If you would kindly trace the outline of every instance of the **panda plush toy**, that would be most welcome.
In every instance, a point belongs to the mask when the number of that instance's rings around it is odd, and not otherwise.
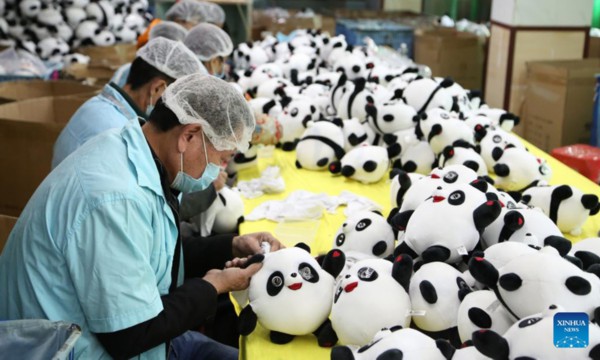
[[[560,312],[569,311],[562,307],[552,304],[543,309],[540,313],[525,317],[509,328],[503,335],[491,330],[484,330],[473,333],[473,342],[478,351],[494,359],[516,360],[521,359],[546,359],[550,360],[571,359],[600,359],[600,326],[589,324],[589,329],[587,346],[582,346],[580,337],[574,335],[556,339],[555,334],[555,315]]]
[[[238,172],[241,170],[257,167],[258,161],[258,146],[250,144],[248,149],[244,152],[237,152],[228,163],[225,170],[227,173],[229,178],[235,178]]]
[[[422,312],[422,316],[413,315],[413,321],[417,328],[433,338],[443,338],[449,340],[455,347],[461,344],[458,334],[458,320],[457,316],[459,307],[465,296],[472,291],[463,277],[461,272],[449,265],[441,262],[435,262],[422,265],[411,278],[409,293],[413,312]]]
[[[405,329],[400,326],[395,326],[388,329],[383,329],[376,334],[370,343],[357,349],[347,346],[337,346],[332,349],[331,356],[331,360],[417,360],[421,359],[434,360],[447,360],[454,359],[453,355],[456,351],[449,343],[443,340],[434,340],[426,335],[416,330],[408,328]]]
[[[296,167],[311,170],[322,170],[327,169],[330,164],[334,163],[345,156],[344,145],[344,134],[342,128],[343,124],[341,120],[333,121],[321,120],[313,123],[309,123],[307,128],[299,142],[296,149]]]
[[[527,151],[516,147],[511,147],[503,150],[498,148],[493,154],[493,158],[498,162],[494,166],[494,173],[497,175],[495,184],[497,188],[507,191],[522,191],[530,187],[535,186],[541,181],[549,181],[553,173],[545,160],[536,157]]]
[[[503,334],[517,321],[500,303],[493,291],[487,290],[480,290],[468,293],[459,306],[457,316],[458,320],[457,323],[460,339],[462,343],[472,340],[472,333],[481,329],[492,330],[498,333]]]
[[[577,236],[581,234],[581,229],[588,217],[597,214],[600,209],[597,196],[593,194],[584,194],[575,187],[567,185],[556,185],[552,186],[542,186],[532,187],[524,191],[521,201],[526,204],[540,208],[558,227],[562,232]]]
[[[439,154],[448,146],[454,145],[457,141],[473,145],[475,140],[473,131],[461,120],[451,115],[446,111],[442,109],[432,109],[422,116],[417,127],[417,136],[422,135],[422,138],[428,141],[434,153]]]
[[[441,168],[451,165],[461,164],[475,171],[480,176],[487,176],[488,174],[487,167],[483,159],[477,151],[471,146],[465,146],[458,144],[455,146],[447,146],[439,155],[438,160],[438,164]]]
[[[433,168],[436,160],[436,155],[431,148],[427,141],[418,141],[411,144],[406,149],[402,149],[402,153],[399,159],[395,160],[394,167],[400,168],[408,172],[414,172],[425,175],[429,174]]]
[[[389,153],[387,148],[371,145],[364,143],[347,152],[339,162],[334,162],[330,164],[329,169],[332,174],[340,174],[348,178],[359,181],[365,184],[377,182],[383,178],[389,166],[389,158],[395,153]]]
[[[367,344],[380,329],[397,325],[408,327],[411,320],[410,312],[411,308],[411,302],[407,291],[412,271],[412,260],[407,254],[395,258],[393,263],[387,260],[379,259],[368,259],[357,262],[349,270],[342,273],[336,285],[330,317],[331,325],[341,344],[362,346]]]
[[[488,200],[486,194],[469,184],[450,184],[437,187],[428,199],[413,210],[398,212],[389,219],[391,223],[397,231],[405,231],[403,241],[399,246],[400,251],[407,252],[412,255],[418,255],[426,262],[440,261],[450,263],[457,263],[475,249],[485,228],[493,222],[500,214],[501,206],[496,200]]]
[[[489,172],[493,172],[496,161],[493,154],[510,147],[515,147],[526,150],[525,146],[522,143],[516,136],[501,129],[502,128],[492,127],[485,128],[483,127],[475,128],[475,138],[479,141],[480,153],[487,166]]]
[[[287,105],[291,99],[286,92],[293,88],[293,84],[288,80],[281,78],[275,78],[262,82],[264,83],[259,84],[257,88],[250,88],[251,80],[251,73],[247,71],[243,73],[244,76],[239,78],[237,82],[244,88],[246,88],[248,92],[254,93],[254,98],[263,98],[275,99],[281,102],[285,99],[286,100],[285,105]]]
[[[344,266],[345,258],[341,250],[333,250],[328,253],[324,260],[322,269],[311,255],[307,246],[303,245],[265,254],[262,268],[252,276],[248,290],[248,303],[240,313],[239,324],[240,334],[246,336],[253,332],[257,322],[270,332],[270,338],[273,343],[280,344],[289,343],[296,336],[310,334],[314,332],[327,321],[331,308],[331,299],[333,298],[334,280]]]
[[[447,89],[451,87],[454,83],[451,79],[446,79],[438,83],[435,80],[427,78],[415,79],[407,85],[402,94],[406,103],[415,109],[419,114],[435,108],[440,108],[449,111],[458,109],[453,100],[452,95]]]
[[[379,134],[392,134],[400,131],[414,128],[416,123],[415,121],[416,111],[411,107],[407,105],[401,100],[391,100],[380,104],[376,104],[374,98],[369,96],[367,100],[366,110],[369,123]]]
[[[399,208],[402,204],[404,200],[404,197],[409,188],[416,182],[424,178],[424,176],[416,173],[408,173],[400,169],[393,169],[390,173],[391,180],[390,189],[390,203],[393,208]]]
[[[485,106],[477,109],[477,114],[486,116],[492,120],[492,124],[499,127],[508,132],[510,132],[514,127],[514,126],[518,125],[520,121],[519,117],[502,109],[492,108]]]
[[[337,103],[335,106],[338,116],[344,119],[355,117],[362,121],[367,120],[367,114],[366,109],[370,97],[371,101],[375,96],[372,90],[366,86],[366,78],[358,78],[353,81],[354,85],[349,87],[347,91],[343,92]]]
[[[282,126],[283,132],[280,142],[284,151],[290,151],[294,149],[298,141],[302,136],[308,125],[308,123],[320,119],[320,114],[317,109],[308,98],[299,98],[291,101],[283,110],[278,119]]]
[[[341,72],[346,75],[349,80],[354,80],[360,78],[367,78],[369,70],[373,68],[373,64],[367,62],[367,59],[363,52],[357,51],[350,52],[344,52],[343,56],[337,59],[333,65],[333,67],[337,72]]]
[[[498,299],[513,316],[519,319],[538,313],[554,303],[564,306],[566,311],[587,313],[593,321],[600,313],[600,264],[596,264],[588,268],[588,272],[584,271],[561,256],[555,248],[547,246],[535,253],[518,257],[498,269],[483,257],[475,256],[469,262],[469,271],[474,278],[494,291]]]
[[[344,149],[347,152],[363,143],[368,140],[368,134],[365,128],[357,118],[351,118],[342,120],[343,127],[342,127],[344,135],[345,140]]]
[[[224,234],[239,233],[239,226],[244,220],[244,203],[239,192],[226,186],[217,193],[217,196],[209,208],[200,214],[200,221],[198,221],[202,236],[208,236],[211,234]]]
[[[346,267],[348,268],[354,263],[360,260],[371,258],[385,258],[393,253],[394,248],[395,236],[393,230],[381,213],[372,211],[360,211],[348,217],[336,232],[333,243],[332,248],[342,250],[346,257]]]

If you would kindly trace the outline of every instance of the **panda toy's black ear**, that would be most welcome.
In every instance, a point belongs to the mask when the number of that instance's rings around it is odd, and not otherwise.
[[[345,254],[341,250],[337,249],[331,249],[324,258],[322,264],[322,268],[331,275],[335,278],[340,274],[344,267],[346,261]]]
[[[492,330],[479,330],[472,334],[473,343],[477,350],[484,355],[496,360],[508,360],[509,358],[510,349],[507,340]]]
[[[454,157],[455,154],[454,147],[449,145],[450,146],[446,146],[443,150],[443,153],[444,157],[446,160],[451,158]]]
[[[403,254],[395,257],[393,263],[392,276],[405,290],[408,294],[410,283],[410,278],[413,272],[413,260],[411,256],[407,254]]]
[[[238,328],[240,335],[245,336],[251,334],[254,330],[256,326],[257,322],[257,316],[249,303],[241,312],[239,316],[238,324]]]
[[[487,175],[485,175],[481,177],[489,184],[492,185],[496,184],[495,183],[494,179]]]
[[[484,193],[486,193],[488,189],[488,183],[482,177],[478,177],[478,178],[470,183],[470,185],[474,187],[480,191]],[[495,200],[499,200],[497,198],[497,196]]]
[[[442,81],[440,84],[441,87],[446,88],[450,87],[454,85],[454,80],[448,77],[443,80]]]
[[[588,251],[576,251],[574,255],[577,258],[582,262],[582,269],[586,270],[591,266],[595,264],[600,264],[600,256]]]
[[[572,244],[569,240],[563,237],[559,236],[549,236],[544,239],[544,246],[550,246],[556,249],[559,253],[561,257],[565,257],[569,252],[571,250]]]
[[[340,161],[335,161],[331,163],[330,162],[329,169],[330,173],[335,174],[337,174],[336,175],[341,173],[342,166]]]
[[[485,228],[491,224],[500,214],[501,210],[501,206],[498,201],[489,200],[478,207],[477,207],[473,213],[473,219],[477,230],[481,234]]]
[[[516,126],[520,123],[520,117],[508,112],[506,113],[501,115],[499,119],[499,123],[502,124],[505,122],[510,121],[511,121],[515,124],[513,125]]]
[[[396,135],[388,133],[387,133],[383,135],[383,140],[386,145],[392,145],[396,143],[397,143],[398,138]]]
[[[332,349],[331,353],[330,358],[332,360],[354,360],[355,358],[351,349],[347,346],[336,346]]]
[[[440,351],[445,358],[445,359],[450,360],[452,359],[456,350],[449,341],[441,339],[437,339],[436,342],[436,346]]]
[[[391,159],[400,155],[402,150],[402,148],[400,144],[399,143],[395,143],[390,146],[387,147],[387,154],[389,159]]]
[[[597,196],[593,194],[586,194],[582,196],[581,201],[582,205],[585,209],[590,210],[590,215],[595,215],[595,213],[593,214],[591,213],[592,211],[597,209],[598,207],[598,196]]]
[[[468,265],[469,271],[474,278],[478,281],[482,283],[486,286],[492,289],[497,288],[497,284],[499,276],[498,270],[489,262],[480,256],[473,256],[469,261]]]
[[[403,94],[404,90],[402,89],[396,89],[394,92],[394,94],[390,100],[402,100],[403,98]]]
[[[307,251],[309,254],[311,250],[310,247],[306,243],[300,242],[296,244],[295,247],[297,247],[306,251]]]
[[[338,117],[334,117],[336,118],[331,119],[331,122],[337,126],[341,128],[344,128],[344,124],[342,119]]]
[[[600,264],[598,263],[597,263],[590,266],[585,271],[593,274],[600,278]]]

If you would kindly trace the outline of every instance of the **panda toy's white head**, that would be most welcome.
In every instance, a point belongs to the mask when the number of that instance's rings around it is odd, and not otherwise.
[[[383,178],[389,166],[389,155],[387,149],[379,146],[370,145],[365,142],[349,151],[338,163],[332,163],[328,169],[335,174],[340,173],[344,176],[364,183],[372,183],[377,182]]]
[[[337,346],[332,349],[331,360],[417,360],[421,359],[434,360],[446,360],[451,359],[456,350],[451,345],[442,340],[434,340],[428,336],[416,330],[408,328],[404,329],[399,326],[396,326],[389,329],[383,329],[376,334],[370,343],[357,349],[345,346]]]
[[[366,110],[369,123],[379,134],[391,134],[400,131],[414,128],[416,124],[415,120],[416,112],[414,109],[400,100],[392,100],[381,103],[376,102],[373,97],[368,97],[367,100]]]
[[[409,128],[409,129],[398,131],[391,134],[384,134],[382,138],[383,142],[389,147],[399,147],[400,153],[396,156],[390,158],[393,168],[401,168],[401,164],[400,160],[402,155],[406,152],[408,148],[419,143],[420,142],[417,137],[415,133],[414,128]]]
[[[41,59],[52,62],[57,63],[62,63],[63,59],[63,56],[67,55],[69,51],[69,45],[63,40],[59,38],[50,37],[40,41],[37,46],[37,52]]]
[[[273,61],[281,60],[283,61],[291,56],[291,48],[288,42],[276,42],[269,47],[265,49],[269,57]]]
[[[282,145],[282,149],[286,151],[294,150],[296,144],[307,128],[310,122],[318,120],[320,117],[318,110],[309,98],[298,98],[292,100],[283,110],[278,119],[282,127],[283,133],[280,141]]]
[[[69,54],[63,57],[63,62],[65,66],[72,64],[78,63],[79,64],[89,64],[90,60],[90,57],[82,54],[76,53],[72,53],[74,54]]]
[[[334,329],[341,344],[361,346],[367,344],[381,328],[399,325],[407,328],[411,320],[410,314],[411,304],[407,291],[412,271],[412,259],[407,255],[396,257],[394,263],[381,259],[368,259],[357,262],[347,271],[342,273],[335,287],[335,291],[330,318]]]
[[[364,127],[357,118],[352,118],[343,120],[343,131],[345,140],[344,149],[347,152],[363,143],[363,142],[368,141],[368,136],[367,132]]]
[[[546,181],[550,180],[552,173],[551,169],[545,160],[536,157],[527,151],[514,147],[494,152],[493,157],[497,162],[494,166],[494,172],[497,176],[495,184],[497,188],[507,191],[521,191],[529,187],[534,186],[541,181]]]
[[[465,122],[453,116],[447,112],[441,109],[433,109],[422,115],[417,128],[417,135],[421,134],[423,138],[428,141],[433,151],[437,154],[441,153],[446,147],[462,141],[467,144],[474,145],[475,141],[474,133]]]
[[[266,81],[262,83],[256,88],[255,92],[256,98],[263,97],[271,99],[276,99],[281,101],[287,95],[285,89],[293,87],[292,83],[285,79],[279,78],[274,78]],[[244,81],[244,85],[249,86],[251,74],[249,74],[248,82]]]
[[[348,46],[344,35],[336,35],[338,36],[323,39],[323,45],[320,52],[320,56],[323,61],[327,61],[333,49],[344,49]]]
[[[342,121],[331,121],[323,120],[308,124],[308,127],[302,136],[296,147],[296,167],[311,170],[326,170],[330,164],[340,159],[345,155],[344,148],[344,134],[341,127]]]
[[[366,107],[369,102],[369,98],[373,98],[375,95],[370,88],[367,87],[365,78],[358,78],[353,81],[354,85],[347,89],[341,96],[338,103],[335,106],[338,116],[344,119],[355,117],[359,119],[360,122],[367,120],[367,116]]]
[[[427,141],[419,141],[409,146],[405,151],[404,148],[399,160],[394,167],[398,167],[408,172],[414,172],[425,175],[429,174],[433,168],[436,156]]]
[[[85,8],[88,18],[96,21],[99,25],[103,27],[107,27],[111,25],[112,18],[114,17],[114,9],[112,5],[107,1],[102,0],[98,1],[90,2]]]
[[[520,208],[519,206],[512,208],[512,204],[505,204],[499,217],[491,224],[487,227],[482,235],[482,245],[484,249],[497,243],[508,241],[516,241],[539,247],[544,245],[547,240],[555,237],[562,237],[562,233],[558,227],[539,209],[533,208]]]
[[[390,203],[393,209],[399,207],[403,204],[405,195],[412,185],[417,182],[424,178],[424,175],[413,173],[408,173],[400,169],[393,169],[390,174],[391,179],[390,190]]]
[[[468,112],[473,110],[471,104],[468,91],[464,89],[461,85],[455,82],[449,87],[445,90],[450,94],[453,99],[454,104],[458,107],[457,111],[464,113]],[[444,81],[443,77],[434,79],[440,83]]]
[[[230,178],[235,177],[238,171],[242,170],[256,167],[258,163],[258,146],[250,144],[249,149],[245,152],[237,152],[229,162],[228,162],[226,170],[227,173]]]
[[[435,262],[422,265],[412,278],[410,284],[409,292],[413,311],[424,311],[424,316],[413,316],[413,322],[419,329],[436,337],[442,337],[448,340],[456,346],[460,345],[457,328],[458,320],[457,315],[460,304],[466,295],[472,291],[464,279],[461,272],[449,265],[441,262]]]
[[[291,341],[294,335],[305,335],[313,332],[326,321],[332,306],[331,301],[333,297],[334,281],[337,272],[330,273],[322,269],[307,249],[296,246],[265,254],[262,268],[251,278],[248,294],[249,304],[245,307],[240,315],[240,329],[242,335],[247,335],[253,331],[257,321],[265,328],[271,331],[271,340],[276,343],[285,343]],[[325,261],[340,259],[344,260],[343,253],[338,250],[332,250],[328,255]],[[336,266],[338,272],[343,266],[343,262]]]
[[[248,103],[252,109],[256,118],[258,114],[265,114],[277,120],[283,110],[281,104],[277,101],[273,99],[261,97],[257,97],[248,101]]]
[[[596,271],[596,273],[586,272],[562,257],[554,247],[546,246],[535,253],[524,255],[514,259],[501,268],[497,269],[483,257],[475,256],[469,262],[469,270],[473,277],[494,291],[497,297],[511,314],[518,318],[523,318],[538,313],[553,304],[559,304],[564,307],[566,311],[587,313],[592,320],[596,314],[600,314],[600,265],[593,266],[589,271]]]
[[[514,126],[518,125],[520,121],[519,117],[502,109],[492,108],[487,107],[483,107],[478,109],[476,113],[486,116],[492,120],[493,125],[497,126],[508,132],[512,130]]]
[[[333,113],[330,102],[330,91],[328,86],[322,84],[316,83],[312,83],[309,85],[305,86],[300,89],[300,96],[303,96],[311,98],[318,111],[324,116]]]
[[[524,191],[521,201],[526,204],[540,208],[558,227],[564,233],[570,233],[576,236],[581,235],[581,228],[590,215],[596,215],[600,209],[598,201],[598,196],[594,194],[585,194],[575,187],[567,185],[556,185],[552,186],[542,186],[532,187]]]
[[[451,359],[452,360],[488,360],[493,359],[480,353],[475,347],[471,345],[472,346],[465,346],[455,351]]]
[[[239,233],[239,226],[244,220],[244,203],[238,190],[225,186],[219,191],[215,200],[216,205],[214,209],[211,205],[207,212],[215,211],[214,222],[212,229],[212,233],[221,234]]]
[[[18,3],[18,10],[23,17],[33,19],[38,15],[42,8],[42,2],[39,0],[23,0]]]
[[[309,70],[314,70],[316,66],[316,58],[304,53],[294,53],[287,59],[282,62],[281,61],[281,65],[284,77],[292,81],[292,83],[298,84],[294,80],[295,76],[297,78],[298,74],[305,72]]]
[[[553,304],[544,308],[542,312],[523,318],[510,327],[503,335],[491,330],[484,330],[473,333],[473,342],[478,351],[494,359],[505,359],[509,360],[528,359],[598,359],[600,352],[600,326],[589,324],[588,340],[584,347],[582,335],[568,334],[561,338],[555,338],[555,316],[559,313],[569,310]]]
[[[334,238],[332,248],[336,248],[342,250],[346,256],[348,267],[352,261],[352,256],[357,259],[376,258],[384,258],[392,254],[394,247],[395,238],[393,230],[386,220],[380,213],[371,211],[360,211],[348,217],[339,228]]]
[[[461,146],[448,146],[439,154],[438,161],[438,165],[441,167],[445,167],[451,165],[463,165],[475,171],[480,176],[487,176],[488,174],[487,167],[482,157],[473,147]]]
[[[356,51],[351,52],[345,52],[343,56],[339,58],[333,63],[333,67],[336,71],[344,73],[348,79],[353,80],[360,78],[368,78],[368,70],[374,67],[372,63],[367,63],[366,56],[362,52]]]
[[[391,219],[392,226],[399,231],[405,231],[403,242],[418,255],[422,257],[424,262],[441,261],[451,263],[458,263],[479,244],[480,237],[485,228],[499,216],[501,207],[497,201],[487,199],[486,194],[469,184],[460,184],[455,184],[438,186],[427,200],[418,206],[414,211],[410,210],[396,213]]]
[[[498,333],[503,334],[513,325],[516,320],[500,303],[493,291],[487,290],[481,290],[468,293],[459,306],[457,315],[458,323],[458,330],[461,342],[464,343],[472,339],[472,333],[481,329],[492,330]]]
[[[138,34],[132,29],[124,25],[121,25],[113,30],[113,34],[115,35],[115,41],[119,43],[130,43],[134,42],[137,38]]]
[[[475,129],[475,136],[479,143],[481,151],[480,153],[486,164],[489,172],[493,172],[496,161],[495,157],[500,158],[500,154],[505,148],[516,147],[524,150],[526,149],[522,142],[514,135],[496,127],[481,127]]]
[[[260,45],[256,45],[252,43],[241,43],[233,53],[234,64],[236,69],[240,70],[244,70],[248,69],[255,68],[260,65],[265,64],[269,62],[269,57],[267,53]]]
[[[455,83],[451,80],[447,79],[439,83],[432,79],[426,78],[414,80],[407,85],[403,92],[403,96],[406,103],[414,108],[417,112],[421,113],[434,108],[441,108],[449,111],[453,109],[454,102],[451,94],[447,89]]]

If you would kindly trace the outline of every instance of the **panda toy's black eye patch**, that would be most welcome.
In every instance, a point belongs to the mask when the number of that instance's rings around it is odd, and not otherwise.
[[[473,307],[468,310],[468,316],[471,322],[477,326],[481,328],[487,329],[491,328],[492,324],[492,320],[490,316],[483,310],[477,307]]]
[[[365,229],[370,226],[372,222],[371,219],[370,219],[366,218],[368,219],[363,219],[356,224],[355,228],[357,231],[361,231]]]
[[[458,173],[457,173],[454,171],[450,171],[443,177],[443,181],[447,183],[453,183],[457,181],[458,177]]]
[[[317,166],[322,167],[326,166],[327,165],[329,161],[328,158],[323,158],[317,161]]]
[[[522,284],[522,280],[517,274],[513,273],[509,273],[501,276],[499,280],[499,283],[502,288],[508,291],[512,291],[516,290],[521,287]]]
[[[388,115],[383,116],[383,120],[387,122],[392,122],[394,120],[394,116],[390,114],[386,114]]]
[[[577,295],[588,295],[591,291],[591,284],[585,279],[581,277],[577,276],[571,276],[566,280],[565,284],[568,289],[573,293]]]
[[[298,108],[293,108],[290,113],[292,117],[296,117],[297,116],[299,111]]]
[[[419,285],[419,289],[424,299],[430,304],[434,304],[436,303],[438,299],[437,292],[434,286],[430,281],[424,280]]]
[[[502,137],[499,135],[494,135],[492,139],[493,142],[496,143],[500,143],[502,141]]]
[[[312,283],[317,283],[319,280],[319,276],[316,270],[309,264],[305,263],[301,263],[299,266],[298,271],[301,276],[304,280],[309,282]]]
[[[448,199],[448,203],[455,206],[463,204],[465,200],[465,196],[464,192],[460,190],[456,190],[449,195]]]
[[[373,161],[369,160],[370,161],[366,161],[363,165],[363,169],[367,172],[373,172],[377,167],[377,163]]]
[[[277,271],[273,273],[272,273],[267,282],[267,293],[271,296],[275,296],[280,292],[283,287],[284,281],[283,275],[281,272]]]
[[[530,318],[520,321],[518,327],[520,328],[524,328],[535,324],[542,320],[542,318],[540,317],[536,317],[534,318]]]
[[[363,281],[367,281],[370,282],[376,280],[378,277],[378,273],[372,268],[368,267],[364,267],[360,269],[359,268],[358,275],[359,279]]]
[[[337,246],[340,246],[344,244],[345,240],[345,234],[342,233],[337,236],[335,240]]]

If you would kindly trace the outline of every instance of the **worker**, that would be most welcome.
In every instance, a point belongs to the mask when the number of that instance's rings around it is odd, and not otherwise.
[[[177,195],[203,189],[215,179],[219,163],[226,160],[237,150],[246,150],[255,125],[253,116],[244,98],[226,82],[209,75],[193,74],[179,79],[167,88],[147,122],[142,126],[135,119],[122,128],[106,131],[83,145],[48,175],[29,201],[11,232],[0,260],[0,320],[39,318],[76,323],[82,328],[82,335],[75,345],[75,356],[82,359],[129,358],[140,355],[144,359],[185,359],[237,359],[238,351],[191,330],[200,328],[214,317],[218,294],[247,289],[250,277],[263,265],[247,261],[249,256],[261,257],[261,244],[268,243],[274,252],[281,248],[281,243],[268,233],[186,239],[179,236]]]
[[[201,23],[190,29],[184,40],[184,44],[196,55],[210,74],[221,78],[225,78],[226,72],[226,65],[225,60],[233,52],[233,44],[228,34],[224,31],[215,25],[207,23]]]
[[[180,77],[200,71],[202,65],[191,51],[182,43],[159,37],[151,41],[137,52],[126,85],[122,88],[113,83],[107,84],[99,95],[93,97],[82,105],[74,114],[60,134],[54,146],[52,168],[56,167],[72,152],[91,138],[108,129],[123,126],[133,118],[140,118],[145,119],[167,86]]]
[[[166,19],[180,24],[189,30],[190,29],[200,23],[212,23],[220,27],[223,27],[225,20],[225,13],[219,5],[204,1],[188,0],[182,0],[182,1],[175,3],[165,14]]]

